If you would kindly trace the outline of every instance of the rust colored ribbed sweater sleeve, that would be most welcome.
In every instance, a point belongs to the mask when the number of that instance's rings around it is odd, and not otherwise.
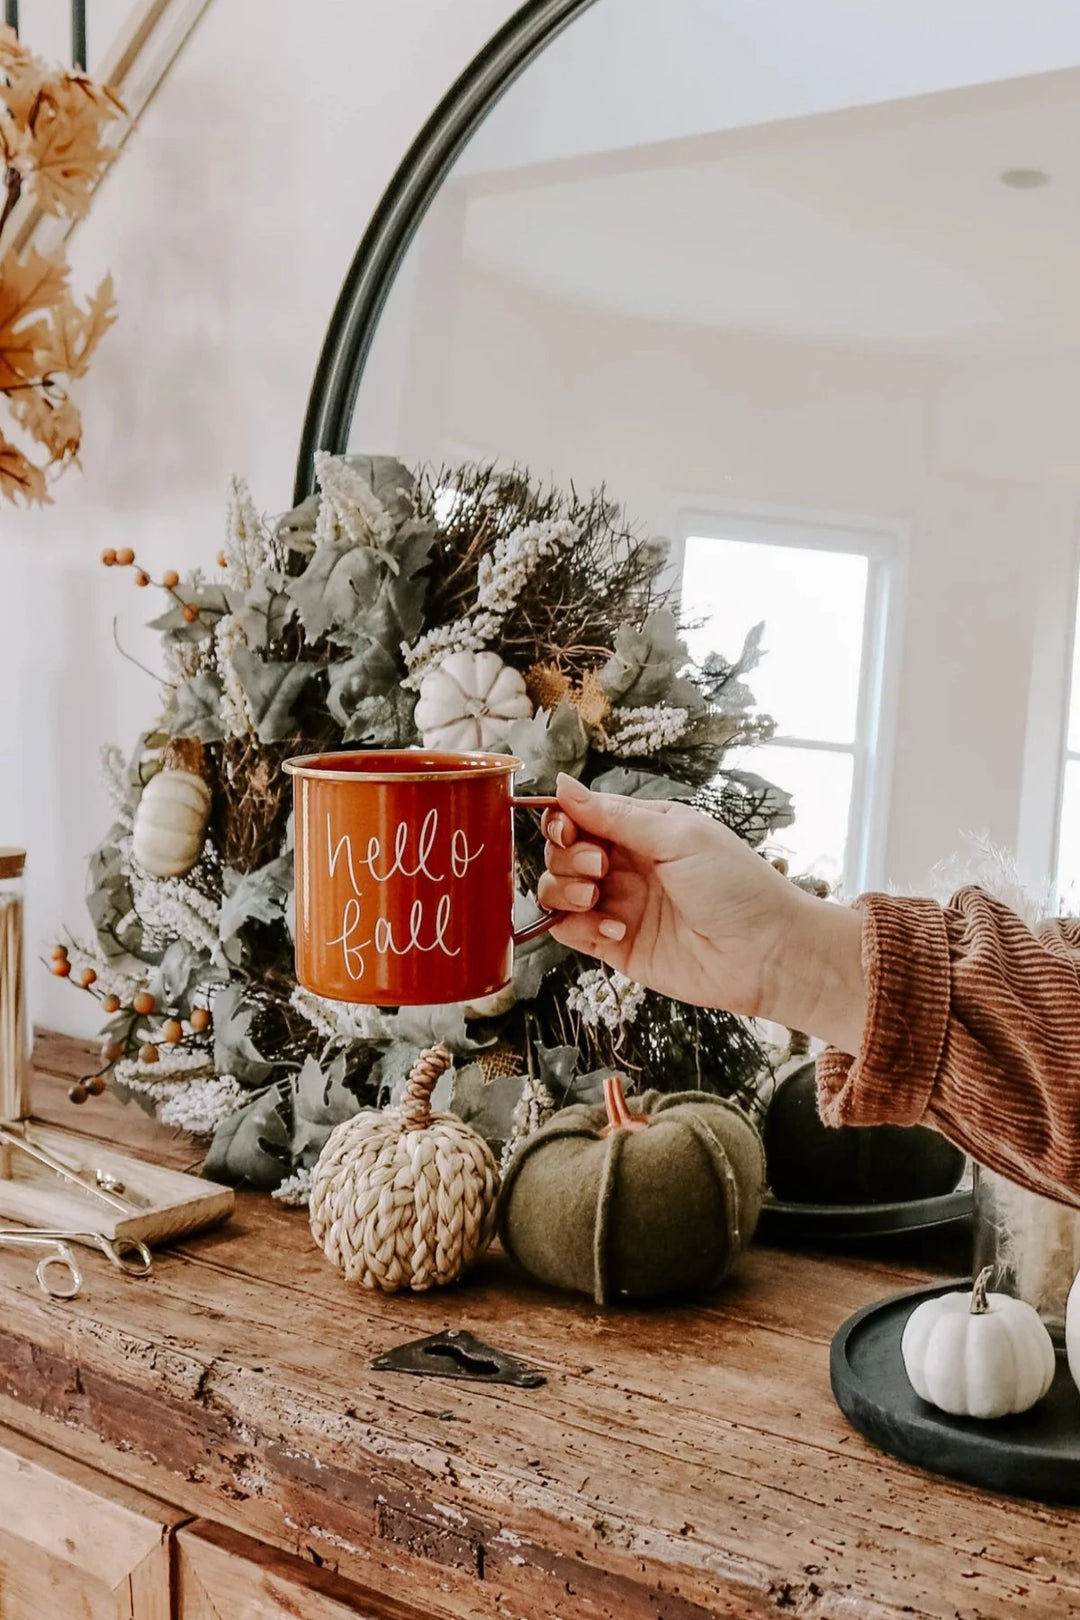
[[[869,995],[862,1049],[855,1059],[829,1048],[818,1061],[818,1102],[823,1119],[832,1125],[923,1124],[933,1126],[983,1164],[1038,1193],[1080,1206],[1080,921],[1048,923],[1035,934],[1004,905],[975,887],[961,889],[945,908],[929,901],[874,894],[861,897],[863,966]]]

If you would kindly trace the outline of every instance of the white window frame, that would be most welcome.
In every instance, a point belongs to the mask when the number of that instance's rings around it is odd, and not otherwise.
[[[1067,761],[1080,759],[1080,752],[1068,748],[1069,713],[1074,661],[1080,654],[1080,534],[1076,534],[1069,557],[1067,576],[1044,579],[1035,630],[1028,701],[1017,842],[1018,863],[1023,877],[1034,892],[1045,896],[1051,913],[1061,906],[1060,845]]]
[[[680,598],[686,541],[690,536],[865,556],[868,562],[863,641],[854,739],[841,744],[776,735],[771,744],[853,756],[852,788],[845,847],[842,888],[848,897],[883,885],[899,681],[903,607],[907,570],[908,532],[906,526],[870,518],[766,506],[685,499],[677,502],[669,564],[671,585]]]

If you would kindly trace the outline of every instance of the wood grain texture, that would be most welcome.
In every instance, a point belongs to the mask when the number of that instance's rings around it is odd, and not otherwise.
[[[171,1620],[171,1537],[184,1515],[14,1432],[0,1430],[0,1620],[38,1620],[42,1616],[83,1620]]]
[[[828,1343],[836,1327],[853,1310],[930,1276],[963,1271],[970,1257],[937,1234],[868,1253],[804,1254],[754,1247],[723,1291],[699,1304],[605,1312],[530,1284],[494,1253],[458,1288],[413,1298],[372,1296],[350,1288],[313,1247],[303,1215],[242,1194],[233,1221],[158,1257],[153,1280],[132,1284],[89,1255],[84,1293],[68,1305],[42,1298],[23,1259],[0,1252],[0,1415],[188,1510],[307,1560],[391,1601],[406,1601],[434,1620],[681,1620],[797,1614],[820,1620],[1007,1620],[1080,1615],[1080,1515],[991,1496],[929,1477],[879,1455],[847,1427],[828,1390]],[[366,1363],[394,1343],[458,1325],[542,1368],[549,1382],[533,1392],[375,1373]],[[128,1113],[103,1098],[69,1114],[120,1139]],[[34,1107],[54,1108],[48,1079],[39,1082]],[[176,1139],[163,1132],[162,1152],[176,1154]]]
[[[298,1560],[216,1524],[199,1521],[181,1530],[177,1538],[178,1620],[312,1620],[426,1620],[426,1611],[365,1592],[329,1571]]]

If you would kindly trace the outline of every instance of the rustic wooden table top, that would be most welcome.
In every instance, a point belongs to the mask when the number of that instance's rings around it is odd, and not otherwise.
[[[755,1246],[722,1294],[697,1305],[606,1312],[530,1284],[494,1254],[459,1288],[418,1297],[375,1297],[349,1287],[313,1247],[303,1216],[262,1197],[240,1196],[234,1220],[157,1258],[152,1279],[133,1283],[88,1250],[84,1292],[70,1304],[44,1298],[23,1255],[0,1249],[0,1418],[182,1507],[299,1554],[433,1616],[518,1620],[702,1620],[703,1616],[924,1617],[990,1620],[1080,1615],[1080,1514],[1010,1501],[932,1478],[878,1454],[848,1427],[829,1394],[828,1353],[833,1330],[855,1309],[900,1289],[966,1268],[962,1240],[895,1240],[864,1252],[802,1253]],[[455,1325],[540,1367],[548,1382],[529,1391],[371,1372],[368,1359],[396,1344]],[[65,1099],[66,1078],[86,1060],[78,1044],[50,1036],[39,1045],[38,1114],[183,1168],[192,1166],[192,1145],[104,1097],[75,1110]]]

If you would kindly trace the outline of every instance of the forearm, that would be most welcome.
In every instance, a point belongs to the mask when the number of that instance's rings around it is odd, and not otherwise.
[[[946,909],[925,901],[866,895],[861,902],[863,968],[868,989],[865,1029],[856,1059],[834,1050],[819,1060],[819,1106],[828,1123],[841,1125],[930,1123],[982,1162],[1031,1189],[1072,1202],[1080,1200],[1080,957],[1060,935],[1049,941],[1035,937],[1009,909],[977,889],[962,890]]]
[[[761,1015],[786,1026],[820,1038],[844,1052],[855,1054],[860,1050],[867,1011],[867,988],[862,958],[862,917],[852,907],[821,901],[794,888],[790,891],[790,909],[773,951],[765,964]]]

